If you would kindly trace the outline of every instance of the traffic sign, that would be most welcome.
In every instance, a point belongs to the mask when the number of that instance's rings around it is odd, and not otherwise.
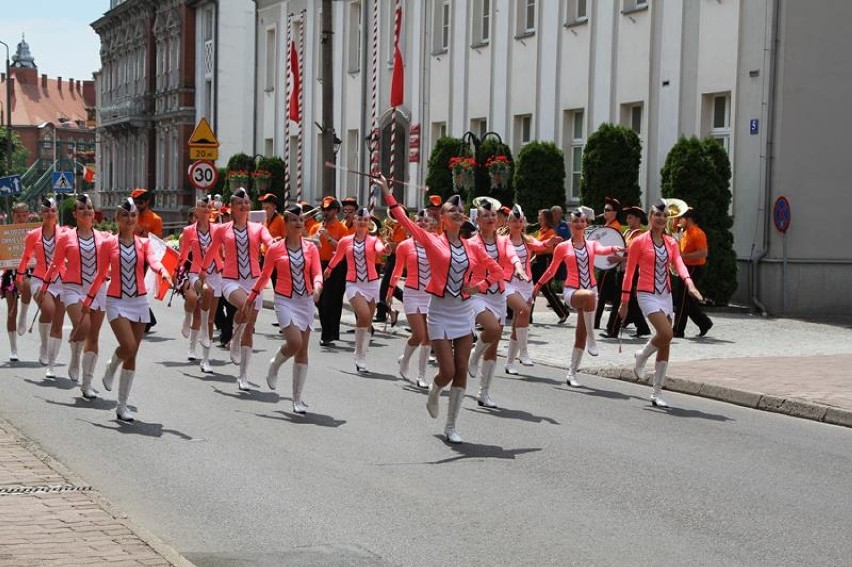
[[[209,161],[197,161],[190,165],[188,173],[191,182],[195,188],[201,191],[205,191],[216,185],[218,178],[218,172],[214,164]]]
[[[189,147],[189,159],[194,160],[218,160],[218,148],[214,147]]]
[[[10,175],[12,176],[0,177],[0,196],[18,195],[22,192],[21,179],[21,175]]]
[[[777,230],[783,234],[788,230],[791,222],[791,207],[788,199],[784,196],[779,196],[776,200],[774,205],[772,214],[774,223]]]
[[[74,182],[74,174],[70,171],[57,171],[52,173],[52,188],[57,193],[69,193],[73,192],[75,187]]]
[[[195,128],[188,142],[189,147],[201,147],[218,148],[219,143],[208,122],[205,118],[202,117]]]

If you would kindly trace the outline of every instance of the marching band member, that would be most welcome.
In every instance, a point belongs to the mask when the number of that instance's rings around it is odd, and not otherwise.
[[[625,327],[631,323],[635,325],[636,331],[632,338],[639,338],[650,335],[650,329],[637,302],[635,288],[639,275],[637,270],[634,276],[633,287],[627,313],[627,318],[623,320],[618,318],[618,310],[610,316],[607,325],[607,334],[611,336],[617,336],[620,327]],[[648,224],[646,212],[637,206],[630,206],[621,210],[625,214],[627,227],[624,232],[625,250],[629,252],[629,248],[632,240],[644,232],[642,226]],[[627,259],[626,255],[611,256],[608,261],[619,264],[617,268],[622,271],[622,284],[623,282],[623,272],[626,266]],[[620,308],[620,296],[617,302]]]
[[[57,226],[57,205],[55,199],[44,197],[41,201],[42,226],[27,233],[24,243],[24,249],[16,275],[16,285],[19,291],[23,290],[27,266],[31,258],[35,257],[35,265],[30,281],[30,292],[34,295],[42,288],[48,268],[53,256],[58,238],[61,234],[62,228]],[[52,281],[48,282],[48,286],[40,301],[36,297],[36,302],[40,309],[39,322],[40,347],[39,360],[42,365],[47,365],[46,377],[55,377],[54,366],[62,342],[62,326],[64,318],[64,307],[60,298],[62,285],[57,273]]]
[[[477,215],[478,233],[470,239],[472,243],[479,246],[502,267],[503,277],[492,283],[484,293],[474,295],[471,300],[475,315],[475,322],[482,327],[482,331],[470,357],[468,369],[470,377],[475,377],[479,370],[480,359],[483,358],[480,386],[477,401],[480,406],[491,408],[498,407],[489,396],[489,390],[495,370],[498,345],[505,322],[507,304],[505,292],[505,282],[515,277],[526,279],[523,265],[518,258],[515,247],[511,245],[508,236],[496,235],[497,212],[501,206],[499,201],[484,199],[478,207]],[[484,279],[485,266],[480,264],[476,266],[478,277]]]
[[[26,319],[31,299],[31,293],[29,284],[23,285],[19,291],[15,284],[16,278],[16,269],[8,269],[3,272],[0,287],[0,297],[5,298],[7,305],[7,319],[6,323],[8,336],[10,344],[10,361],[18,361],[17,346],[17,336],[26,334]],[[12,210],[13,224],[24,224],[28,222],[29,211],[28,206],[25,202],[20,202],[13,205]],[[21,304],[18,308],[18,295],[21,295]],[[29,278],[28,272],[24,278]]]
[[[425,248],[413,238],[408,238],[399,244],[396,250],[396,261],[389,285],[386,301],[387,307],[391,308],[394,290],[404,269],[406,274],[403,302],[405,312],[411,331],[411,335],[405,345],[403,354],[398,358],[399,372],[401,377],[414,383],[420,388],[428,388],[426,373],[431,346],[427,326],[427,318],[430,296],[426,290],[431,276],[431,269]],[[428,233],[435,233],[438,221],[424,209],[420,209],[416,216],[415,222]],[[418,376],[416,382],[409,380],[409,362],[415,351],[418,351]]]
[[[346,284],[346,296],[352,306],[356,316],[355,341],[355,361],[356,371],[360,373],[370,373],[365,363],[371,337],[370,328],[379,298],[380,278],[376,269],[376,260],[384,251],[386,246],[378,237],[368,234],[371,221],[369,209],[362,207],[356,211],[353,220],[354,233],[346,236],[340,240],[333,257],[323,272],[324,278],[329,278],[335,267],[345,258],[347,263]]]
[[[222,259],[216,258],[206,269],[206,279],[202,282],[199,276],[202,260],[212,244],[213,234],[218,225],[210,224],[210,197],[206,195],[197,199],[195,209],[196,222],[184,228],[180,238],[180,249],[181,253],[178,265],[183,266],[191,254],[191,264],[185,292],[184,320],[182,330],[183,337],[190,339],[189,360],[195,360],[195,347],[199,334],[202,348],[202,358],[200,367],[203,372],[211,372],[209,356],[213,331],[214,318],[209,315],[216,312],[222,292]],[[194,313],[199,312],[198,321]]]
[[[223,225],[214,231],[210,247],[204,255],[199,274],[202,283],[206,278],[209,266],[217,259],[222,260],[222,248],[225,248],[222,295],[238,310],[234,320],[236,326],[230,343],[230,356],[233,363],[239,365],[240,371],[237,383],[240,390],[249,390],[248,372],[253,343],[254,327],[258,313],[262,306],[262,294],[256,297],[251,310],[244,310],[243,307],[261,271],[259,260],[261,243],[269,247],[275,242],[264,225],[247,221],[251,207],[251,200],[245,188],[239,188],[230,196],[232,222]]]
[[[461,443],[462,439],[456,430],[456,421],[460,411],[466,386],[474,323],[474,315],[470,297],[477,292],[485,292],[492,282],[503,278],[503,268],[480,247],[460,237],[460,230],[466,219],[461,198],[455,194],[441,207],[441,218],[444,230],[441,236],[430,233],[415,224],[405,213],[392,194],[383,175],[373,180],[380,186],[392,216],[410,232],[415,240],[425,248],[432,271],[427,290],[432,296],[427,317],[428,330],[439,368],[431,386],[426,404],[429,415],[434,418],[438,417],[440,391],[445,386],[451,383],[447,419],[444,432],[449,443]],[[474,266],[478,263],[486,264],[487,279],[474,280]]]
[[[346,275],[346,266],[338,265],[337,269],[332,271],[331,277],[325,279],[322,293],[319,304],[319,313],[321,329],[320,345],[326,347],[334,347],[334,341],[340,340],[340,322],[341,318]],[[321,202],[322,221],[313,226],[309,234],[319,248],[321,262],[325,268],[331,260],[341,239],[349,233],[347,227],[337,219],[341,206],[335,198],[328,196]]]
[[[265,258],[263,270],[245,302],[243,311],[251,310],[256,298],[260,297],[274,270],[277,271],[274,308],[281,331],[284,335],[285,341],[271,360],[267,375],[267,383],[271,390],[276,390],[279,369],[289,358],[294,358],[292,373],[292,394],[293,412],[304,415],[308,406],[301,397],[307,376],[309,339],[313,324],[316,303],[319,299],[322,289],[322,272],[318,249],[313,243],[302,238],[304,225],[303,216],[305,209],[299,204],[287,208],[283,214],[285,237],[269,248]]]
[[[657,353],[652,386],[651,404],[665,409],[669,405],[660,395],[665,382],[673,330],[672,326],[673,308],[671,288],[670,268],[672,264],[687,287],[688,293],[698,301],[702,301],[702,296],[695,286],[681,257],[677,240],[665,234],[668,217],[668,207],[664,201],[660,200],[651,206],[649,231],[633,239],[630,246],[627,265],[623,283],[619,317],[623,320],[627,314],[634,273],[639,268],[639,277],[636,286],[638,303],[643,313],[654,328],[654,334],[645,346],[634,354],[635,360],[634,373],[639,380],[644,377],[645,364],[652,354]]]
[[[545,243],[523,232],[526,227],[526,219],[520,205],[514,205],[508,216],[509,239],[524,270],[527,279],[520,278],[516,273],[506,284],[507,305],[513,310],[512,333],[510,338],[505,369],[506,373],[512,375],[520,374],[515,363],[516,356],[523,366],[534,366],[528,352],[528,336],[534,285],[532,281],[532,258],[535,253],[552,250],[563,239],[557,235],[551,236]]]
[[[112,235],[93,229],[94,209],[91,198],[86,194],[77,194],[73,214],[77,229],[66,228],[58,239],[52,261],[36,298],[43,295],[49,290],[46,282],[53,279],[54,274],[59,273],[62,281],[61,299],[71,319],[72,331],[70,336],[71,358],[68,369],[68,377],[76,383],[80,376],[82,351],[82,380],[80,385],[83,397],[90,400],[97,398],[92,383],[98,352],[99,335],[105,314],[106,288],[101,287],[90,305],[91,317],[83,317],[83,304],[98,271],[98,251]]]
[[[577,310],[579,314],[571,360],[567,376],[567,383],[575,388],[581,385],[577,379],[576,375],[585,347],[591,356],[598,356],[598,351],[593,330],[593,320],[597,297],[597,290],[594,272],[594,260],[597,255],[611,255],[624,249],[618,246],[603,246],[596,241],[588,242],[585,238],[585,231],[590,220],[594,218],[594,212],[587,207],[581,207],[571,212],[570,227],[572,236],[570,240],[560,243],[555,247],[553,260],[534,288],[533,295],[554,276],[560,264],[564,263],[567,271],[563,296],[566,304]]]
[[[135,233],[138,210],[132,198],[128,198],[117,207],[115,219],[118,225],[118,234],[107,239],[99,249],[97,258],[98,270],[83,303],[81,325],[87,325],[85,319],[91,316],[91,310],[101,286],[109,273],[110,279],[107,290],[106,315],[118,343],[107,365],[102,382],[106,391],[112,391],[116,369],[121,365],[116,412],[118,420],[132,422],[136,418],[127,404],[135,375],[136,359],[150,316],[145,277],[146,267],[158,273],[164,280],[171,281],[170,275],[157,258],[154,247],[149,245],[149,241]]]

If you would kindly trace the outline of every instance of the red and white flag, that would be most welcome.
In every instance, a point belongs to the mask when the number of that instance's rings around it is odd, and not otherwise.
[[[396,9],[395,22],[394,47],[394,62],[392,76],[390,98],[390,106],[395,107],[403,104],[404,98],[404,67],[402,55],[399,46],[399,39],[401,27],[402,13],[401,6]]]
[[[95,170],[88,167],[89,166],[84,166],[83,171],[83,178],[86,183],[92,183],[96,180],[96,175]]]
[[[290,93],[289,104],[289,112],[288,110],[289,119],[295,122],[300,122],[300,116],[299,103],[301,91],[301,80],[300,75],[299,60],[295,42],[290,41],[289,63],[292,85],[292,89]]]

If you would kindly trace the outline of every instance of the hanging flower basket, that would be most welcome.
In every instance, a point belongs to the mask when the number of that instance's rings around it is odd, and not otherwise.
[[[486,166],[488,170],[492,189],[504,189],[508,184],[508,180],[511,174],[511,164],[506,155],[495,155],[488,158],[486,162]]]
[[[474,188],[476,162],[474,158],[470,157],[455,157],[450,159],[449,166],[453,174],[453,187],[456,192],[469,191]]]
[[[251,177],[249,172],[245,170],[231,170],[228,174],[228,179],[229,187],[232,192],[241,187],[248,188],[248,183]]]
[[[265,170],[256,170],[252,175],[254,182],[254,187],[257,191],[258,194],[266,192],[269,188],[271,184],[271,178],[272,176],[270,172]]]

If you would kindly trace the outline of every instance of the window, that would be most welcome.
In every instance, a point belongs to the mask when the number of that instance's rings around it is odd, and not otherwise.
[[[567,0],[567,12],[566,25],[569,26],[584,24],[588,21],[588,9],[587,0]]]
[[[649,0],[623,0],[623,8],[622,13],[625,14],[632,12],[643,10],[647,9],[649,4]]]
[[[580,186],[582,174],[582,162],[585,139],[585,114],[583,108],[564,111],[563,128],[563,149],[565,156],[568,188],[567,193],[569,202],[578,202],[580,195]]]
[[[480,140],[484,139],[486,132],[488,132],[487,119],[485,118],[478,118],[476,119],[472,119],[470,123],[470,131],[474,133]]]
[[[719,142],[730,155],[731,122],[731,101],[730,92],[724,93],[715,93],[704,96],[704,135],[711,137]]]
[[[212,9],[204,10],[203,19],[204,17],[203,32],[203,40],[207,41],[213,39],[214,27],[214,12]]]
[[[265,89],[267,92],[274,91],[276,66],[276,32],[274,28],[266,30],[266,48],[265,55],[266,59],[265,78]]]
[[[435,0],[433,19],[433,46],[432,50],[433,54],[439,54],[445,52],[449,49],[450,39],[450,25],[451,19],[450,4],[450,0]]]
[[[643,104],[641,103],[630,103],[621,105],[621,124],[632,129],[636,133],[641,135],[642,127]]]
[[[524,115],[516,115],[514,121],[514,136],[515,146],[518,150],[519,148],[532,140],[532,114],[526,114]]]
[[[521,37],[535,34],[536,10],[536,0],[517,0],[517,36]]]
[[[360,71],[361,59],[362,7],[361,1],[357,0],[350,3],[349,7],[348,22],[348,48],[347,52],[348,66],[348,73],[356,73]]]
[[[473,6],[472,31],[472,45],[475,47],[488,44],[490,40],[490,32],[491,18],[492,0],[474,0]]]
[[[431,139],[434,146],[434,142],[443,137],[446,137],[447,133],[447,129],[446,122],[436,122],[432,124],[431,131]]]

